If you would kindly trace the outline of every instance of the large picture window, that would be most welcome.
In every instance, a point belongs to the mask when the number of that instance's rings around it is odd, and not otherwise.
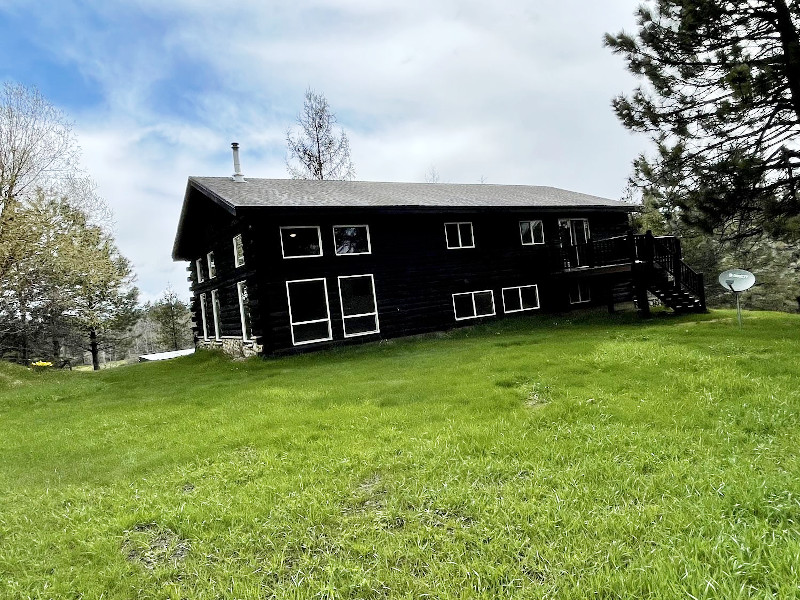
[[[336,255],[348,255],[371,254],[371,245],[368,225],[343,225],[333,227],[333,231],[335,251]]]
[[[486,316],[491,316],[495,314],[494,298],[492,290],[486,290],[472,292],[452,294],[455,319],[459,320],[471,319]]]
[[[241,234],[237,234],[233,239],[233,246],[235,265],[236,268],[243,266],[245,264],[244,255],[243,243]]]
[[[204,340],[208,340],[208,326],[207,321],[206,298],[206,294],[204,293],[199,295],[199,301],[201,317],[202,331],[202,335]]]
[[[502,289],[503,304],[505,313],[509,313],[539,309],[539,305],[538,286],[534,284],[524,286],[505,288]]]
[[[287,281],[286,285],[292,340],[293,345],[298,345],[328,340],[332,339],[326,279],[312,279]]]
[[[249,305],[249,298],[246,282],[237,282],[237,289],[239,301],[241,326],[242,328],[242,337],[243,341],[249,341],[252,339],[251,324]]]
[[[379,325],[373,275],[342,276],[338,277],[340,299],[345,337],[351,337],[370,334],[379,332]]]
[[[453,223],[445,223],[446,244],[448,249],[471,248],[475,248],[472,223],[470,222],[455,222]]]
[[[523,245],[537,245],[544,244],[544,237],[542,221],[540,220],[533,220],[529,221],[520,221],[519,225],[521,241]]]
[[[322,250],[320,228],[317,226],[297,226],[293,227],[281,227],[280,230],[283,258],[294,258],[320,256],[323,254]]]
[[[218,290],[212,290],[211,294],[212,302],[213,319],[215,336],[215,340],[220,340],[222,336],[220,318],[220,309],[219,294]]]

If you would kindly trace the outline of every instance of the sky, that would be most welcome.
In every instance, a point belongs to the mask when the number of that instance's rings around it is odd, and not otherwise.
[[[612,97],[632,91],[638,82],[626,72],[623,59],[603,46],[603,33],[635,30],[634,12],[640,0],[506,0],[500,3],[487,0],[239,0],[0,0],[0,81],[34,86],[70,119],[82,150],[83,166],[114,213],[117,245],[134,266],[143,302],[157,299],[169,284],[188,300],[187,263],[173,263],[171,252],[188,176],[227,176],[233,173],[230,142],[240,143],[242,170],[246,177],[286,178],[286,131],[294,124],[308,88],[324,94],[349,140],[358,180],[419,182],[434,168],[441,182],[548,185],[615,199],[623,198],[633,158],[648,148],[647,140],[624,129],[611,110]]]

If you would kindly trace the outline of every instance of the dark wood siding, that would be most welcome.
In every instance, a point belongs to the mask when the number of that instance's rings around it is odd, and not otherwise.
[[[553,276],[553,257],[559,245],[558,218],[588,218],[593,239],[623,234],[629,226],[625,212],[539,212],[535,210],[503,209],[439,212],[377,209],[356,211],[350,210],[295,209],[291,211],[252,208],[225,224],[217,223],[213,246],[218,270],[217,285],[209,281],[195,286],[195,293],[219,287],[224,335],[241,335],[236,281],[246,280],[250,294],[253,331],[266,353],[326,346],[330,341],[293,347],[286,290],[288,280],[324,278],[327,282],[333,341],[344,341],[338,285],[338,276],[372,274],[374,278],[381,333],[346,339],[356,342],[435,331],[477,322],[477,320],[455,321],[451,294],[492,289],[497,317],[503,317],[501,288],[538,284],[542,311],[571,309],[568,299],[569,281]],[[282,259],[280,226],[320,226],[324,256]],[[333,225],[369,225],[372,254],[340,257],[334,253]],[[475,248],[451,249],[446,248],[444,224],[448,222],[473,222]],[[522,246],[518,221],[542,219],[546,244]],[[619,276],[592,278],[592,304],[605,303],[614,289],[625,282]],[[243,235],[246,266],[234,268],[232,237],[238,233]]]

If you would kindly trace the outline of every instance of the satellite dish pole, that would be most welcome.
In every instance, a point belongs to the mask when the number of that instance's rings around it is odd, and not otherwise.
[[[753,286],[755,282],[755,278],[753,274],[747,271],[739,269],[731,269],[720,274],[718,279],[723,288],[727,289],[733,292],[736,298],[738,326],[742,328],[742,320],[740,302],[740,293],[748,289]]]

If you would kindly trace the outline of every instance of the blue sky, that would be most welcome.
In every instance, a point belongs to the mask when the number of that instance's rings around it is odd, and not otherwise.
[[[612,96],[632,90],[637,82],[625,72],[623,61],[602,47],[602,33],[634,28],[635,0],[508,0],[502,3],[472,0],[298,1],[129,0],[0,0],[0,80],[35,86],[73,121],[85,168],[116,215],[115,235],[122,252],[134,262],[143,299],[155,300],[169,283],[188,298],[185,264],[172,263],[170,253],[188,175],[224,176],[231,174],[230,141],[241,143],[243,172],[250,177],[285,177],[285,130],[292,125],[308,87],[324,93],[349,137],[358,180],[421,181],[433,165],[444,182],[476,182],[550,185],[612,198],[623,195],[632,159],[648,145],[623,129],[609,108]]]

